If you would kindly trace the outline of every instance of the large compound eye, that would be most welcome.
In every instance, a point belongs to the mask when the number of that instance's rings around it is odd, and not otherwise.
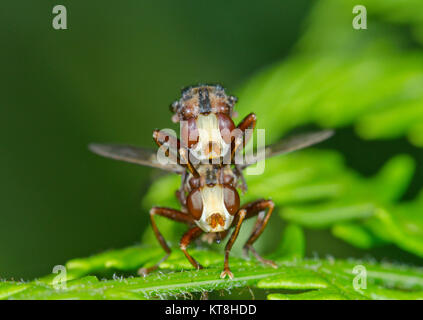
[[[181,124],[182,128],[181,129],[181,139],[184,144],[189,148],[199,142],[199,134],[196,123],[195,118],[190,118],[192,119],[182,121]]]
[[[222,137],[225,142],[225,143],[229,144],[231,141],[231,132],[235,129],[235,125],[231,118],[228,115],[220,113],[217,116],[219,125],[219,129]]]
[[[224,203],[226,208],[231,215],[235,215],[239,208],[240,204],[240,200],[239,195],[236,189],[230,186],[224,186]]]
[[[188,195],[187,202],[187,206],[190,213],[194,218],[195,220],[199,220],[201,218],[203,209],[203,203],[201,193],[199,189],[195,189]]]

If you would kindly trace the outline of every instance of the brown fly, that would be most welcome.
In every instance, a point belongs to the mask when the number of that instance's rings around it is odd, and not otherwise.
[[[181,210],[162,207],[153,207],[150,211],[150,217],[153,230],[166,255],[153,267],[140,269],[139,273],[144,275],[158,267],[170,255],[171,250],[157,227],[154,216],[158,215],[186,224],[189,228],[180,240],[180,248],[193,266],[198,269],[203,268],[187,251],[188,245],[202,234],[206,233],[209,240],[219,242],[227,236],[230,229],[234,229],[225,248],[224,269],[221,274],[222,279],[227,275],[234,278],[229,266],[229,253],[239,233],[244,220],[257,216],[257,220],[250,235],[243,248],[246,255],[250,252],[262,263],[277,267],[274,262],[263,258],[257,253],[253,246],[267,225],[274,208],[274,201],[262,199],[241,205],[237,187],[244,191],[247,187],[241,171],[247,167],[267,158],[301,149],[323,141],[332,135],[332,131],[322,131],[295,136],[265,147],[263,157],[256,157],[253,162],[239,164],[235,162],[236,155],[243,150],[251,135],[250,131],[256,127],[256,117],[254,113],[247,115],[236,127],[233,121],[235,97],[227,95],[220,85],[199,85],[182,90],[182,98],[171,105],[171,110],[174,114],[172,120],[181,124],[181,139],[158,130],[153,131],[153,137],[159,148],[164,150],[167,157],[172,160],[167,163],[160,161],[157,151],[127,145],[101,144],[90,144],[90,150],[100,155],[114,159],[157,168],[182,175],[181,187],[175,192],[181,205]]]

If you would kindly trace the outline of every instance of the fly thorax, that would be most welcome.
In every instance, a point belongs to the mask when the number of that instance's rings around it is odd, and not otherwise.
[[[217,158],[223,156],[227,153],[230,148],[230,144],[226,143],[222,138],[217,117],[214,113],[211,113],[207,115],[199,115],[196,120],[196,123],[198,131],[198,143],[193,147],[192,151],[195,156],[201,161],[206,160]]]
[[[203,231],[208,232],[221,232],[228,229],[232,223],[233,219],[233,215],[230,215],[224,204],[224,195],[223,188],[217,184],[216,186],[210,187],[207,186],[201,189],[201,193],[203,204],[203,210],[201,218],[199,220],[195,220],[195,222]]]

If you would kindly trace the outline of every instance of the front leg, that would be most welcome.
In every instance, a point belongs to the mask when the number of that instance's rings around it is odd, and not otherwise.
[[[166,255],[157,263],[153,266],[149,268],[142,268],[138,270],[138,274],[145,276],[150,272],[158,268],[158,266],[168,258],[171,252],[171,248],[167,245],[166,241],[158,229],[154,217],[156,214],[170,219],[175,221],[190,224],[194,223],[192,217],[180,211],[168,208],[160,207],[153,207],[150,211],[150,218],[153,231],[160,244],[166,253]]]
[[[234,276],[230,270],[229,265],[229,257],[230,251],[238,235],[243,221],[246,216],[246,209],[242,209],[238,211],[238,217],[235,229],[232,234],[225,248],[224,270],[222,272],[220,276],[221,278],[225,278],[227,274],[231,280]]]
[[[251,132],[247,131],[249,129],[254,129],[256,124],[256,117],[254,113],[251,113],[245,117],[239,124],[235,130],[236,130],[231,142],[231,156],[230,163],[235,164],[234,172],[238,179],[241,183],[240,187],[243,194],[247,191],[247,185],[240,166],[242,163],[236,163],[237,161],[236,155],[239,149],[240,153],[248,142],[251,137]],[[242,148],[240,149],[240,145]]]
[[[256,117],[254,113],[251,113],[248,115],[240,122],[235,130],[237,130],[236,134],[233,136],[231,144],[231,162],[232,164],[235,158],[235,155],[239,147],[242,145],[243,149],[251,137],[251,135],[249,131],[247,133],[247,129],[254,129],[256,124]]]
[[[248,189],[248,187],[244,176],[242,170],[241,166],[237,164],[235,164],[233,169],[234,175],[235,173],[237,183],[235,184],[239,185],[243,195],[245,194]]]
[[[186,196],[185,187],[188,179],[188,175],[187,171],[183,171],[181,175],[181,184],[179,188],[175,193],[176,196],[181,205],[182,209],[182,211],[186,212]]]
[[[201,264],[196,261],[187,251],[187,246],[194,240],[201,235],[203,231],[198,227],[194,227],[186,232],[181,239],[180,244],[180,249],[182,250],[186,257],[190,262],[197,270],[203,268]]]
[[[251,251],[256,258],[256,259],[265,264],[267,264],[275,268],[278,266],[273,261],[262,258],[257,252],[252,245],[258,238],[262,233],[266,226],[269,220],[274,208],[274,202],[271,200],[265,200],[261,199],[247,204],[241,207],[247,211],[247,218],[250,218],[258,214],[258,217],[251,234],[244,246],[243,249],[245,255],[248,256],[248,252]],[[267,213],[264,211],[267,210]]]

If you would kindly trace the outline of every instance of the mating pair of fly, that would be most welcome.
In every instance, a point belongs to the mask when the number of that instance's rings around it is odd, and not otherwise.
[[[203,268],[187,251],[187,246],[205,232],[208,242],[214,241],[218,243],[227,236],[230,230],[234,229],[225,247],[224,269],[221,274],[221,278],[228,276],[232,279],[233,275],[229,267],[229,253],[240,231],[243,222],[247,219],[257,216],[256,222],[250,235],[243,248],[246,256],[250,252],[261,262],[276,268],[275,262],[262,258],[252,246],[265,228],[274,210],[274,201],[262,199],[241,205],[237,188],[245,192],[247,188],[242,172],[248,166],[263,159],[257,158],[252,163],[240,164],[235,162],[236,155],[242,152],[256,125],[256,115],[250,112],[236,127],[232,119],[235,114],[234,108],[237,98],[227,94],[221,85],[199,85],[183,89],[181,98],[171,105],[172,120],[181,124],[181,139],[158,130],[153,131],[153,138],[159,148],[165,148],[166,154],[174,162],[164,163],[158,159],[157,151],[125,145],[103,144],[90,144],[90,150],[100,155],[114,159],[158,168],[182,175],[181,187],[175,192],[181,206],[180,210],[163,207],[153,207],[150,211],[150,217],[153,230],[166,255],[153,267],[140,269],[138,273],[145,275],[158,267],[172,252],[158,228],[154,218],[156,214],[187,225],[189,230],[180,239],[180,248],[193,266],[197,269]],[[307,147],[327,139],[332,135],[332,131],[320,131],[313,133],[298,135],[266,147],[264,151],[265,158],[290,152]]]

